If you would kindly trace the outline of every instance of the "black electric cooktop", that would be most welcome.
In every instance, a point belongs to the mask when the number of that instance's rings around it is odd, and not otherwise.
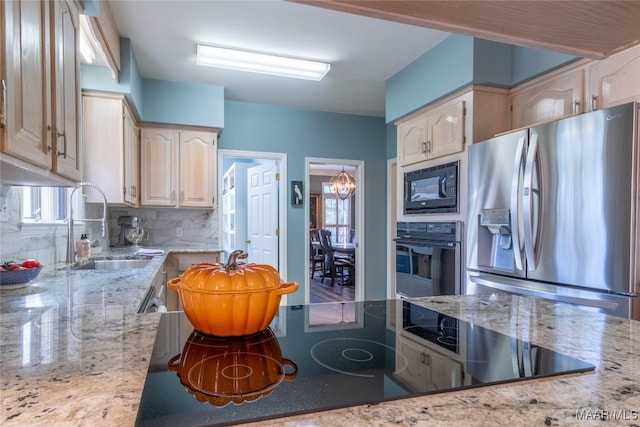
[[[166,313],[162,315],[136,421],[137,426],[183,426],[228,425],[461,389],[555,375],[593,370],[593,365],[503,334],[421,307],[404,300],[389,300],[282,307],[268,329],[252,336],[237,338],[221,338],[202,335],[195,331],[183,312]],[[520,317],[512,320],[520,325],[528,320]]]

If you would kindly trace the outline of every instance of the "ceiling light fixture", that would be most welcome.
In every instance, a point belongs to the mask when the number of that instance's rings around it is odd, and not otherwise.
[[[271,55],[231,49],[209,46],[199,44],[197,47],[197,64],[202,65],[228,69],[252,72],[295,78],[318,81],[322,79],[330,70],[330,64],[313,61]]]
[[[340,199],[344,200],[349,198],[355,194],[356,186],[356,182],[354,176],[346,172],[343,167],[343,170],[339,173],[330,179],[330,184],[332,188]]]

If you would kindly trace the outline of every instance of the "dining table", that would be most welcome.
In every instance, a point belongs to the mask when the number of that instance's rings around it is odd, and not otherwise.
[[[332,243],[331,245],[334,250],[334,251],[349,254],[351,255],[355,254],[355,249],[356,251],[357,245],[354,243]]]
[[[331,243],[331,246],[334,251],[351,255],[354,255],[357,247],[357,243]],[[312,241],[312,246],[314,250],[321,250],[323,245],[318,241]]]

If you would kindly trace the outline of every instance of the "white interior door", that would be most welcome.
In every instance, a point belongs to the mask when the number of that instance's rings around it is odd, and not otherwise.
[[[247,233],[248,238],[247,245],[249,256],[247,262],[266,264],[278,268],[278,194],[277,167],[275,162],[267,162],[247,169],[247,191],[248,195],[247,206],[247,222],[248,226]]]

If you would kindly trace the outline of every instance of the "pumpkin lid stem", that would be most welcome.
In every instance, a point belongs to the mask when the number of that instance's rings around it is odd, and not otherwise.
[[[241,250],[234,250],[229,256],[227,263],[226,263],[224,268],[227,269],[237,269],[239,265],[238,264],[245,264],[243,263],[238,263],[236,259],[246,259],[248,256],[248,254]]]

